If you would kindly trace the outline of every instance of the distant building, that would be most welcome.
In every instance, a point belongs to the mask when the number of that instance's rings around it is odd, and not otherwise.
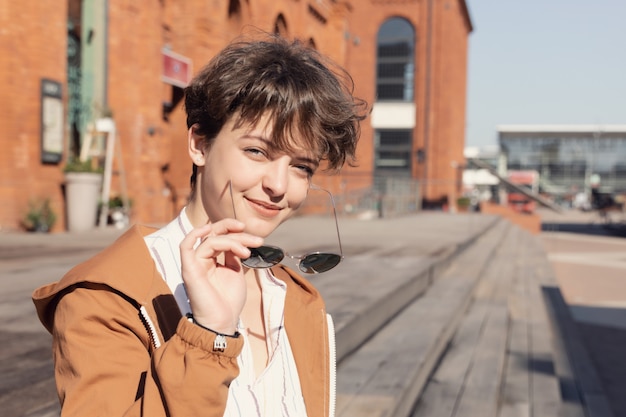
[[[626,191],[626,125],[502,125],[497,127],[499,143],[508,170],[536,170],[540,175],[540,191],[558,198],[569,196],[582,192],[588,193],[593,186],[604,192],[609,193]]]

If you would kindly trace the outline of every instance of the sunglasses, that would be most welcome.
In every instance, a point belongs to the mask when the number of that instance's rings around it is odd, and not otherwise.
[[[249,248],[251,254],[249,258],[241,260],[242,264],[249,268],[258,269],[270,268],[280,263],[286,256],[297,261],[298,268],[302,273],[312,274],[323,273],[337,266],[343,258],[342,248],[337,218],[335,202],[332,194],[327,190],[310,184],[311,189],[323,191],[329,195],[332,206],[340,254],[329,252],[312,252],[299,256],[295,255],[291,255],[282,249],[276,246],[264,245],[257,248]],[[234,217],[237,218],[232,191],[232,183],[229,181],[229,186]]]

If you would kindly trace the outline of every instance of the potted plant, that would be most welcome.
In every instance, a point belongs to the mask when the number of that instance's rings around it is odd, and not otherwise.
[[[22,220],[22,225],[27,231],[36,232],[41,232],[48,233],[56,222],[57,216],[51,206],[50,199],[47,198],[41,201],[37,200],[31,200],[29,203],[29,207],[27,212]]]
[[[471,205],[471,200],[468,196],[463,196],[458,198],[456,202],[457,204],[457,210],[460,212],[468,212]]]
[[[69,159],[64,168],[66,202],[68,229],[71,232],[80,232],[90,230],[95,227],[96,224],[98,205],[101,190],[103,169],[96,164],[96,161],[91,159],[83,160],[74,157]]]

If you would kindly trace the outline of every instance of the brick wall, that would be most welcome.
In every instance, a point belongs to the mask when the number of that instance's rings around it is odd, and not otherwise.
[[[67,5],[63,2],[43,2],[39,0],[24,0],[19,2],[9,1],[0,2],[0,84],[0,179],[0,230],[17,228],[28,207],[29,201],[48,198],[59,215],[55,230],[62,230],[64,226],[63,215],[63,201],[61,189],[62,175],[58,165],[45,165],[41,163],[41,101],[40,94],[42,77],[65,83],[66,75],[66,25]]]
[[[427,185],[425,192],[427,197],[436,199],[445,195],[450,196],[459,195],[461,183],[459,171],[464,163],[463,153],[465,133],[466,84],[467,64],[467,37],[470,29],[467,25],[462,1],[433,1],[433,36],[431,86],[430,126],[428,139],[427,154],[431,155],[426,175]]]
[[[468,27],[464,18],[463,0],[402,0],[325,1],[259,0],[240,1],[238,10],[228,10],[228,1],[184,0],[109,0],[108,31],[107,100],[116,121],[123,158],[115,160],[115,171],[111,191],[114,196],[122,191],[120,168],[124,168],[128,193],[133,202],[133,222],[161,224],[169,220],[186,202],[191,164],[187,156],[185,115],[180,101],[164,121],[162,103],[172,100],[179,91],[161,81],[161,51],[163,47],[190,58],[195,72],[228,42],[253,27],[272,33],[277,22],[286,36],[310,40],[319,50],[347,68],[354,78],[357,95],[373,103],[375,92],[376,33],[381,23],[391,16],[403,16],[410,20],[417,32],[416,81],[417,126],[414,139],[415,148],[423,147],[428,133],[428,169],[416,170],[415,177],[450,181],[454,174],[449,166],[452,159],[461,161],[464,138],[465,84]],[[16,229],[30,199],[50,197],[59,216],[55,231],[64,230],[61,165],[43,165],[40,161],[40,78],[46,77],[66,83],[66,40],[68,3],[24,0],[20,2],[0,2],[0,51],[3,55],[0,65],[1,96],[0,105],[0,193],[0,229]],[[342,186],[358,188],[370,183],[373,163],[373,130],[366,120],[358,150],[359,167],[344,170],[343,175],[333,178],[320,177],[317,182],[336,191]],[[426,22],[429,1],[433,4],[433,39],[431,52],[430,95],[426,95]],[[446,188],[434,186],[428,191],[434,195],[449,193]],[[430,122],[428,131],[424,128],[426,116]]]
[[[467,63],[467,41],[471,28],[463,0],[371,0],[359,2],[350,15],[347,30],[350,34],[347,55],[348,67],[357,84],[357,93],[371,103],[375,101],[376,53],[376,39],[378,30],[384,21],[392,17],[403,17],[411,23],[416,33],[415,56],[415,81],[416,125],[413,138],[414,154],[421,148],[425,149],[427,157],[424,164],[413,163],[413,177],[424,181],[424,197],[435,200],[444,196],[458,195],[458,191],[457,170],[451,166],[451,161],[456,161],[459,166],[464,163],[463,154],[465,130],[466,83]],[[373,171],[374,157],[374,131],[367,121],[364,125],[359,154],[360,166],[350,172],[359,176],[370,177]]]

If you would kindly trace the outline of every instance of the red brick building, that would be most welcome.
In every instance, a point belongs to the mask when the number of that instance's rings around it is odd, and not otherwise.
[[[364,122],[358,151],[359,167],[346,168],[339,178],[317,180],[338,192],[372,186],[374,175],[419,179],[424,198],[432,200],[455,195],[457,168],[463,161],[468,37],[472,27],[465,0],[111,0],[42,2],[38,0],[0,3],[0,74],[2,86],[0,93],[0,230],[18,228],[31,200],[48,198],[60,218],[53,230],[64,230],[63,164],[82,139],[89,123],[109,108],[115,119],[122,158],[115,158],[111,195],[122,192],[122,167],[128,196],[133,202],[133,221],[159,224],[170,219],[186,201],[190,168],[186,151],[185,115],[180,101],[185,75],[185,64],[193,74],[230,40],[258,29],[305,40],[348,70],[355,81],[355,93],[372,105],[372,116]],[[181,59],[168,68],[176,73],[164,79],[164,53]],[[47,106],[45,96],[63,106]]]

